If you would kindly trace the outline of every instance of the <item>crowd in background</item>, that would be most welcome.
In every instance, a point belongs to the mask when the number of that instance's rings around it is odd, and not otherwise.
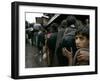
[[[72,15],[69,16],[65,19],[62,21],[61,21],[60,25],[56,23],[52,23],[49,27],[45,28],[41,26],[43,25],[34,25],[36,28],[31,29],[31,31],[30,33],[27,29],[26,32],[26,43],[28,43],[27,39],[29,39],[31,40],[31,44],[36,47],[38,48],[39,54],[43,55],[42,56],[42,58],[49,67],[56,66],[68,66],[85,65],[89,65],[89,55],[90,57],[89,52],[89,19],[86,19],[84,24],[83,21],[76,19],[76,17]]]

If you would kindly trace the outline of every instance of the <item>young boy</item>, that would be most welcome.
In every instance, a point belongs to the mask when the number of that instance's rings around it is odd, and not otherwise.
[[[67,48],[63,48],[62,51],[64,55],[64,57],[65,55],[69,62],[69,65],[89,65],[89,27],[82,27],[78,29],[75,34],[75,41],[77,49],[78,49],[75,54],[73,58],[72,54],[72,50],[73,51],[71,47],[71,51],[67,51],[69,50]]]

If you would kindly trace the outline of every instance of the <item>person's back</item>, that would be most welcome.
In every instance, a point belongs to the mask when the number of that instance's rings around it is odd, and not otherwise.
[[[50,38],[48,38],[47,44],[50,50],[52,50],[53,54],[54,53],[56,45],[57,36],[57,32],[53,33],[52,32]]]
[[[51,32],[50,36],[47,40],[47,46],[49,50],[49,59],[50,63],[49,66],[53,66],[54,56],[56,46],[57,36],[58,28],[57,30],[58,24],[54,23],[52,25],[51,23],[50,29],[51,27],[51,31],[49,32]]]
[[[39,50],[42,50],[42,48],[45,43],[45,34],[41,31],[39,31],[38,34],[38,43],[37,48],[38,46]]]
[[[75,34],[75,30],[74,30],[72,31],[71,31],[63,36],[61,44],[59,50],[58,48],[58,52],[61,52],[57,54],[59,55],[59,64],[62,66],[67,66],[68,65],[68,61],[64,55],[62,53],[62,48],[64,48],[64,47],[68,49],[72,48],[73,52],[73,57],[76,51],[75,40],[74,41]],[[69,51],[70,51],[70,50],[69,49]]]
[[[72,48],[73,52],[73,57],[76,51],[75,38],[75,34],[76,30],[72,30],[72,31],[64,35],[62,41],[62,48],[65,47],[68,49]]]
[[[61,42],[62,42],[62,38],[63,38],[64,32],[65,32],[66,24],[68,24],[66,23],[66,20],[63,20],[58,28],[58,33],[57,33],[56,49],[55,49],[54,64],[55,66],[62,66],[65,65],[66,63],[64,63],[66,61],[66,59],[64,59],[64,56],[61,56],[61,53],[63,53],[61,52]],[[62,61],[65,60],[65,61]],[[62,59],[63,59],[63,60]]]
[[[62,48],[66,47],[67,48],[71,48],[71,46],[74,52],[76,51],[74,39],[76,28],[76,18],[73,16],[68,16],[66,20],[66,27],[63,33],[63,35],[60,40],[61,40],[58,48],[56,54],[58,57],[58,63],[59,61],[58,65],[60,66],[64,66],[68,65],[68,61],[65,56],[64,56],[62,52]]]

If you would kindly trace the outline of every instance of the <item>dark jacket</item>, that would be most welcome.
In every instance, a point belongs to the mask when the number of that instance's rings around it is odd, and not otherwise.
[[[58,66],[67,66],[68,64],[68,60],[62,53],[62,48],[66,47],[70,52],[70,50],[68,49],[72,48],[73,52],[73,57],[76,51],[75,40],[74,41],[75,35],[75,30],[74,30],[70,28],[69,27],[68,31],[71,30],[73,30],[67,33],[62,36],[61,43],[60,42],[59,46],[56,51],[57,58],[58,62]]]

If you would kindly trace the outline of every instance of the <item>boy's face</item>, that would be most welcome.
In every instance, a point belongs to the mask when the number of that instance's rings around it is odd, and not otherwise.
[[[88,37],[81,35],[76,35],[75,37],[75,41],[77,49],[82,48],[88,48],[89,46],[89,39],[86,38]]]

